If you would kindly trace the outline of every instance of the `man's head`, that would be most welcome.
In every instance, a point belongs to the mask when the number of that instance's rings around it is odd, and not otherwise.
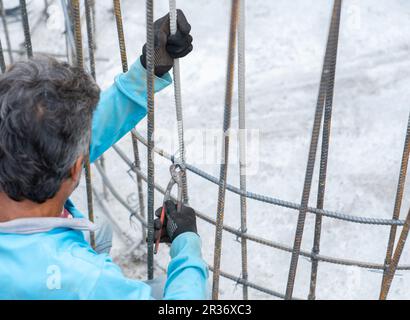
[[[92,114],[98,102],[100,90],[91,77],[80,69],[47,57],[43,57],[16,63],[9,68],[6,73],[0,76],[0,192],[4,193],[11,199],[15,201],[27,200],[40,204],[52,198],[57,194],[64,183],[68,184],[68,188],[73,190],[79,182],[82,161],[87,153],[90,139]]]

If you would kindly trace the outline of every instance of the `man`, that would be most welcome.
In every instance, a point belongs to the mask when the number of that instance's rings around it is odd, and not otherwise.
[[[97,254],[85,240],[82,231],[94,230],[94,226],[79,212],[69,198],[79,183],[85,156],[89,151],[91,163],[137,124],[147,114],[146,99],[145,68],[146,54],[144,45],[142,57],[127,72],[116,77],[113,85],[102,93],[89,75],[79,69],[49,58],[38,58],[12,65],[5,74],[0,77],[0,299],[152,299],[151,287],[143,282],[125,278],[118,267],[107,254]],[[208,270],[201,256],[201,243],[197,234],[194,210],[184,206],[177,215],[174,202],[167,202],[165,223],[161,226],[157,218],[155,223],[157,236],[161,233],[161,240],[171,242],[170,261],[163,295],[163,299],[205,299]],[[168,15],[156,21],[155,26],[155,88],[157,92],[171,84],[171,76],[167,73],[172,67],[174,58],[180,58],[192,51],[192,38],[189,34],[190,26],[182,12],[178,10],[178,33],[170,37]]]

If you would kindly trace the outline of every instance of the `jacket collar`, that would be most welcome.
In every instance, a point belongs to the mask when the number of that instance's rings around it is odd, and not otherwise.
[[[38,218],[26,218],[16,219],[2,223],[0,223],[0,233],[17,234],[30,234],[46,232],[50,231],[57,228],[65,228],[84,231],[96,231],[96,225],[87,219],[83,218],[58,218],[40,217]]]

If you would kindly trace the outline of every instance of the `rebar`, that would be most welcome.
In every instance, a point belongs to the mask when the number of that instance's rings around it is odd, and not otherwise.
[[[384,270],[384,265],[371,262],[339,258],[321,255],[315,255],[310,252],[301,250],[300,255],[307,258],[311,259],[315,258],[319,261],[338,265],[353,266],[365,269],[380,270]],[[291,253],[293,251],[293,247],[269,240],[260,237],[249,233],[244,234],[236,228],[224,224],[222,229],[238,237],[243,237],[248,240],[256,243],[282,251]],[[147,182],[147,176],[140,170],[138,170],[132,162],[118,146],[113,146],[114,150],[135,173],[141,177],[143,181]],[[216,220],[196,209],[195,212],[198,218],[213,225],[216,225]],[[165,192],[165,188],[161,187],[159,184],[155,183],[154,188],[163,195]],[[410,270],[410,265],[400,265],[397,270]],[[122,199],[118,199],[119,195],[118,192],[115,192],[117,196],[113,196],[121,203],[126,203],[126,201]],[[114,188],[111,182],[109,187]],[[172,196],[173,201],[177,199]],[[137,211],[129,209],[134,213]],[[108,176],[104,178],[108,181]]]
[[[26,0],[19,0],[20,2],[20,7],[22,19],[24,33],[25,41],[25,45],[27,53],[28,58],[30,58],[33,56],[33,52],[31,38],[29,22],[28,17],[26,2]]]
[[[334,46],[331,50],[330,67],[326,81],[325,100],[325,105],[324,122],[322,136],[322,141],[318,188],[317,203],[316,207],[323,210],[325,193],[329,146],[333,101],[337,55],[341,9],[342,1],[340,0],[335,1],[335,6],[337,6],[337,12],[335,24],[334,26],[335,30],[331,30],[330,32],[334,33],[335,40],[334,41]],[[314,242],[312,250],[312,254],[315,255],[319,254],[320,250],[320,244],[322,221],[322,215],[320,214],[315,216]],[[308,298],[310,300],[315,300],[318,265],[318,260],[313,257],[312,261],[310,285],[310,290]]]
[[[80,17],[80,7],[79,0],[71,0],[74,28],[74,32],[76,55],[76,63],[77,67],[84,69],[83,49],[82,42],[81,22]],[[86,183],[87,199],[88,215],[90,221],[94,222],[94,216],[92,196],[92,184],[91,177],[90,158],[88,152],[84,160],[85,173]],[[94,232],[90,232],[90,243],[93,248],[95,248],[95,236]]]
[[[410,146],[410,115],[409,115],[406,134],[403,151],[400,169],[393,213],[393,219],[395,220],[399,219],[404,190],[409,158]],[[396,236],[397,230],[397,226],[391,225],[390,231],[386,254],[385,261],[385,269],[383,275],[380,294],[379,297],[381,299],[386,299],[389,289],[392,280],[387,280],[393,277],[395,271],[390,268],[395,268],[392,265],[392,258]],[[401,248],[398,243],[397,248]],[[403,227],[402,234],[403,235],[404,228]],[[397,259],[401,258],[399,255]],[[396,264],[399,262],[397,260]]]
[[[182,187],[183,201],[185,205],[189,203],[187,182],[187,178],[185,164],[185,153],[184,132],[183,117],[182,100],[181,87],[180,66],[179,59],[174,59],[173,71],[174,81],[174,93],[176,114],[177,126],[178,138],[179,156],[178,163],[179,161],[181,166],[182,180]],[[176,0],[169,0],[170,16],[170,31],[171,35],[176,34],[177,30],[177,17]]]
[[[349,214],[316,208],[312,207],[308,207],[308,212],[316,215],[320,214],[330,218],[353,223],[372,225],[378,226],[387,225],[395,225],[400,226],[404,225],[404,221],[399,219],[397,220],[391,219],[375,218]],[[263,195],[248,191],[243,191],[239,188],[227,183],[226,189],[238,195],[242,195],[247,198],[266,203],[294,210],[300,210],[301,206],[300,204],[264,195]],[[217,185],[219,184],[219,179],[196,167],[186,162],[187,171],[188,170],[205,179]],[[158,154],[172,161],[174,157],[165,151],[155,146],[154,151]],[[133,131],[133,133],[141,143],[147,146],[147,142],[145,138],[141,136],[137,131]]]
[[[114,13],[116,21],[118,40],[120,52],[121,61],[122,65],[122,69],[124,73],[128,71],[128,64],[126,47],[123,26],[123,22],[121,10],[121,5],[120,0],[113,0],[114,9]],[[136,176],[137,182],[137,190],[138,194],[139,202],[140,215],[144,217],[145,215],[144,196],[143,191],[142,182],[140,177]],[[140,169],[140,159],[138,147],[138,140],[133,136],[135,135],[130,134],[132,142],[133,150],[135,165]],[[143,229],[144,237],[145,239],[145,229]]]
[[[233,95],[235,55],[236,51],[237,26],[239,14],[239,0],[232,0],[231,5],[231,17],[229,35],[229,43],[226,82],[223,127],[223,140],[222,157],[220,166],[219,189],[218,194],[217,217],[217,221],[215,235],[214,265],[212,296],[213,300],[217,300],[219,295],[219,282],[221,261],[222,245],[222,236],[224,216],[225,198],[227,179],[227,171],[229,152],[229,132],[231,125],[232,99]]]
[[[92,76],[96,81],[96,75],[95,56],[95,51],[94,44],[95,42],[94,37],[95,35],[93,29],[92,23],[91,6],[91,0],[84,0],[85,13],[86,17],[87,36],[88,42],[88,47],[89,61],[90,71]]]
[[[3,52],[3,49],[2,44],[0,39],[0,65],[1,71],[3,74],[6,70],[6,65]]]
[[[13,56],[11,43],[10,39],[10,35],[6,18],[5,10],[3,2],[3,0],[0,0],[0,14],[2,22],[4,32],[5,36],[8,54],[9,58],[9,62],[12,63],[14,62]]]
[[[239,149],[239,161],[240,187],[241,191],[246,192],[246,168],[247,164],[246,157],[246,103],[245,105],[246,100],[245,73],[246,69],[245,52],[245,7],[246,5],[245,0],[240,0],[238,30],[238,113],[239,121],[238,125],[239,131],[238,135]],[[241,194],[240,199],[241,231],[242,234],[241,239],[242,277],[244,281],[242,286],[243,290],[243,299],[248,300],[248,288],[247,283],[248,277],[247,254],[247,240],[243,236],[247,231],[247,198]]]
[[[146,0],[146,44],[147,90],[147,106],[148,110],[147,123],[147,135],[148,147],[147,164],[148,182],[147,193],[148,197],[147,204],[148,230],[147,253],[148,280],[153,279],[154,273],[154,204],[154,187],[155,179],[154,154],[153,150],[155,146],[154,139],[155,118],[154,103],[154,72],[155,68],[154,53],[154,43],[155,39],[154,28],[154,4],[153,0]]]
[[[336,34],[338,19],[337,17],[340,16],[341,4],[341,0],[335,0],[334,2],[333,11],[324,61],[320,85],[313,126],[310,145],[303,189],[301,203],[301,208],[299,212],[294,241],[293,249],[290,266],[286,291],[286,299],[290,299],[292,298],[299,256],[303,234],[307,210],[309,200],[315,163],[322,118],[323,114],[325,94],[327,78],[329,74],[331,66],[331,58],[334,54],[338,38]]]

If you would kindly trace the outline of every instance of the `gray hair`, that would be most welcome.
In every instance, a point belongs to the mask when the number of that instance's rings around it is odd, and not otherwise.
[[[80,156],[88,153],[91,130],[92,115],[99,100],[100,89],[89,75],[80,69],[58,61],[49,57],[39,57],[26,61],[14,63],[0,78],[0,191],[5,193],[12,199],[16,201],[27,199],[38,203],[42,203],[56,195],[63,181],[69,177],[71,167]]]

